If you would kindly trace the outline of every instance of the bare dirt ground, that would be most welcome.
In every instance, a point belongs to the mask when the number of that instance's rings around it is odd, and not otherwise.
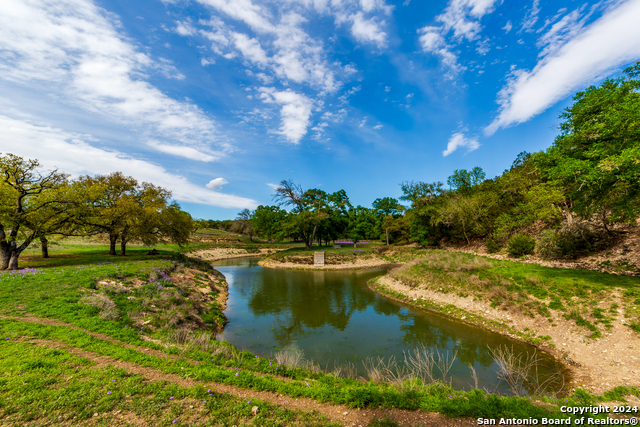
[[[270,268],[283,269],[321,270],[341,270],[352,269],[375,268],[380,268],[390,266],[389,262],[383,259],[372,256],[365,258],[357,258],[353,261],[349,261],[336,264],[326,264],[322,267],[309,264],[299,264],[291,262],[280,262],[270,259],[260,260],[259,265]]]
[[[52,348],[64,349],[78,356],[86,358],[94,362],[100,367],[114,366],[149,380],[161,380],[173,383],[183,387],[192,387],[198,385],[209,388],[214,392],[220,394],[224,393],[245,399],[259,399],[294,410],[307,411],[317,411],[332,421],[347,427],[363,427],[373,420],[387,417],[402,426],[443,426],[459,427],[477,425],[470,419],[451,419],[436,413],[431,413],[393,409],[355,409],[340,405],[333,405],[319,402],[306,398],[292,398],[275,392],[251,390],[229,385],[203,382],[198,383],[191,379],[164,373],[158,370],[146,367],[130,362],[118,360],[81,349],[69,347],[63,343],[51,340],[29,339],[28,342]],[[85,332],[101,339],[105,339],[142,352],[162,357],[178,358],[154,350],[125,344],[101,334]],[[79,330],[79,328],[55,320],[30,317],[12,319],[30,322],[70,327]],[[129,414],[117,414],[120,419],[127,418]],[[141,420],[133,425],[147,425]],[[200,401],[193,403],[203,405]],[[130,417],[127,421],[131,422]]]
[[[198,258],[204,261],[214,261],[233,258],[254,257],[262,257],[276,252],[278,250],[271,248],[260,248],[258,252],[248,252],[247,250],[239,248],[211,248],[209,249],[200,250],[189,253],[189,255],[195,258]]]
[[[523,315],[492,308],[488,303],[481,301],[473,301],[473,297],[464,298],[450,293],[444,294],[424,289],[410,288],[388,276],[382,276],[377,282],[393,291],[410,297],[408,303],[422,299],[428,300],[438,305],[451,304],[470,313],[506,324],[521,332],[528,328],[540,336],[551,336],[550,344],[555,344],[555,349],[546,344],[540,348],[550,353],[560,360],[565,361],[573,376],[572,388],[583,388],[595,393],[601,393],[619,385],[633,385],[640,388],[640,336],[622,323],[624,319],[621,313],[613,323],[613,327],[605,332],[602,338],[595,340],[586,337],[588,331],[556,314],[553,318],[555,327],[546,319],[539,317],[533,319]],[[513,338],[518,339],[516,335],[508,334]],[[505,333],[501,329],[495,332]],[[465,322],[465,315],[460,319]]]

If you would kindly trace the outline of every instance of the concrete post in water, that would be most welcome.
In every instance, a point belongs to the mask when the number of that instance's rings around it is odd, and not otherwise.
[[[314,266],[319,267],[321,267],[325,265],[325,252],[323,251],[319,252],[314,252]]]

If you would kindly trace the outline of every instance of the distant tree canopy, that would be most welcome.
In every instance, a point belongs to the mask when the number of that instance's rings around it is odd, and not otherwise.
[[[352,206],[344,190],[330,194],[318,189],[305,190],[290,180],[282,181],[273,198],[277,206],[260,206],[250,218],[257,235],[271,239],[300,238],[309,247],[315,240],[320,243],[341,238],[354,240],[379,239],[434,245],[445,239],[470,243],[472,238],[486,238],[501,245],[513,236],[536,229],[560,230],[578,219],[595,224],[610,234],[612,224],[624,222],[634,224],[640,215],[640,62],[627,69],[622,77],[608,80],[575,95],[573,104],[563,112],[560,133],[550,148],[544,152],[519,154],[509,170],[490,180],[481,168],[455,170],[447,180],[448,189],[440,182],[409,181],[401,184],[401,201],[411,203],[408,208],[392,197],[382,197],[375,200],[371,208]]]
[[[18,257],[35,239],[39,239],[43,249],[43,256],[48,256],[47,248],[48,236],[56,234],[64,236],[102,234],[108,236],[110,243],[110,254],[116,255],[115,245],[120,242],[122,256],[126,254],[126,244],[132,241],[139,241],[150,245],[162,241],[170,241],[181,245],[186,243],[195,225],[189,214],[181,210],[178,205],[169,201],[171,192],[149,183],[139,183],[134,179],[117,172],[104,176],[84,176],[72,181],[68,176],[57,171],[43,171],[37,160],[27,160],[12,154],[0,155],[0,258],[1,262],[0,269],[18,269]]]

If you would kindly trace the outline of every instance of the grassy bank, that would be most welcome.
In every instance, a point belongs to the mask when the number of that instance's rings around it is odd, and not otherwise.
[[[584,270],[549,268],[531,264],[489,259],[468,254],[444,251],[401,248],[386,256],[390,261],[401,262],[403,266],[391,272],[391,277],[412,288],[420,288],[443,294],[452,294],[462,297],[472,296],[476,300],[486,301],[491,307],[533,318],[542,317],[552,323],[558,315],[584,328],[588,336],[595,339],[599,338],[611,328],[613,320],[622,317],[629,328],[640,333],[640,278],[616,275]]]
[[[298,366],[297,362],[264,359],[212,338],[221,321],[215,314],[214,295],[208,294],[212,301],[197,300],[200,288],[219,289],[219,278],[206,263],[191,259],[169,248],[160,248],[161,256],[144,255],[148,249],[132,247],[128,257],[112,257],[103,254],[105,247],[73,247],[66,253],[54,251],[52,259],[25,258],[26,270],[0,273],[0,412],[0,418],[13,425],[42,424],[46,422],[108,424],[124,415],[135,425],[152,420],[160,424],[178,423],[204,425],[335,425],[316,414],[289,410],[263,402],[255,402],[209,392],[197,384],[223,384],[252,392],[269,392],[287,399],[309,398],[313,401],[358,408],[392,408],[436,412],[455,417],[476,417],[564,418],[559,409],[560,404],[580,406],[604,399],[622,399],[629,394],[639,394],[637,389],[620,387],[599,398],[580,391],[564,399],[544,398],[545,406],[525,397],[498,396],[486,390],[459,391],[442,382],[425,383],[415,379],[396,384],[359,380]],[[136,376],[107,364],[97,365],[91,358],[75,355],[75,350],[131,364],[159,373],[193,380],[190,387]],[[255,404],[259,407],[258,417],[250,411]],[[223,420],[218,424],[212,424],[212,418]]]

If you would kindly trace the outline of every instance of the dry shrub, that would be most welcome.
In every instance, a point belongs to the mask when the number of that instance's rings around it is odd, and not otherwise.
[[[215,340],[215,338],[210,332],[197,330],[194,331],[187,328],[171,329],[167,336],[167,341],[172,344],[181,347],[183,351],[195,350],[199,350],[207,352],[216,351],[220,346],[219,342]]]
[[[78,301],[84,304],[91,305],[100,309],[99,317],[104,320],[115,320],[119,318],[119,312],[115,303],[113,303],[105,294],[99,293],[94,294],[86,294]]]
[[[372,381],[379,383],[387,382],[393,384],[400,384],[406,379],[406,375],[404,367],[398,365],[396,359],[392,355],[389,359],[379,356],[377,358],[369,357],[364,360],[363,364],[368,377]]]
[[[514,395],[522,395],[526,394],[528,390],[531,394],[536,395],[547,394],[552,384],[562,378],[561,373],[554,374],[543,380],[538,371],[540,359],[536,350],[530,354],[524,353],[516,355],[512,347],[510,348],[505,345],[493,349],[489,347],[489,351],[498,366],[498,374],[500,379],[505,381]]]
[[[384,382],[399,386],[404,389],[413,389],[419,386],[427,386],[438,381],[434,372],[438,370],[444,382],[457,357],[457,352],[450,353],[448,352],[442,353],[438,350],[431,349],[421,344],[420,346],[410,351],[404,353],[404,364],[398,363],[393,356],[388,359],[382,357],[372,358],[367,358],[363,363],[369,379],[375,382],[380,383]]]
[[[347,362],[346,364],[340,364],[336,361],[334,361],[334,368],[331,373],[335,376],[339,378],[346,378],[357,379],[357,369],[355,364],[351,362]]]
[[[275,354],[275,358],[278,363],[293,368],[302,366],[304,363],[303,350],[299,349],[291,349],[287,350],[280,351]]]

